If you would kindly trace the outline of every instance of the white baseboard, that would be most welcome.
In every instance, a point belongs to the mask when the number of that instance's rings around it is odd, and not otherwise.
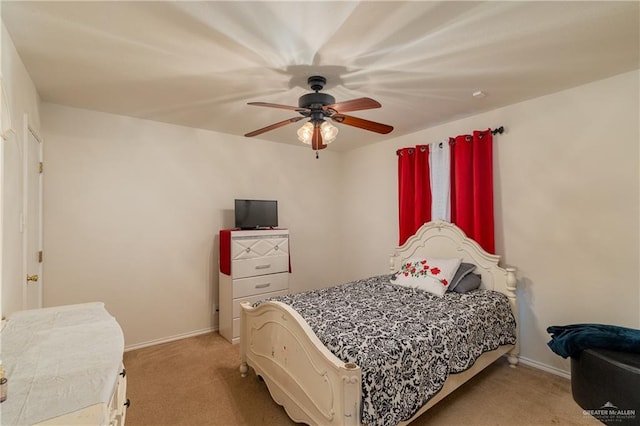
[[[533,360],[520,356],[518,358],[521,363],[553,374],[569,379],[571,378],[570,372],[565,371]]]
[[[172,336],[170,336],[141,343],[125,346],[124,351],[126,352],[147,347],[183,339],[209,333],[211,332],[218,331],[218,326],[197,330],[190,332]]]
[[[132,345],[125,346],[124,351],[126,352],[147,347],[170,342],[209,333],[211,332],[218,331],[218,326],[207,328],[181,334],[154,340]],[[521,356],[519,356],[518,359],[520,363],[567,379],[571,378],[570,372],[565,371]]]

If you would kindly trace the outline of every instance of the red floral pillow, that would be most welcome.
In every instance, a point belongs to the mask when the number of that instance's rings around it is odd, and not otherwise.
[[[444,295],[461,263],[461,259],[457,258],[446,259],[426,258],[414,258],[406,261],[402,264],[400,269],[396,274],[392,282],[396,284],[419,289],[432,293],[440,297]]]

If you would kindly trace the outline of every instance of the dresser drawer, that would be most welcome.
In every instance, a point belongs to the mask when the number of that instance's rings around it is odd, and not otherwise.
[[[235,278],[253,277],[258,275],[271,274],[283,272],[288,272],[289,268],[289,258],[287,253],[283,255],[274,255],[254,258],[233,260],[232,265],[232,278],[237,279]]]
[[[288,254],[288,234],[276,235],[233,235],[231,242],[231,259],[235,260],[269,256],[274,255],[281,255]]]
[[[279,291],[275,291],[244,298],[233,299],[233,307],[232,318],[239,318],[241,309],[239,304],[246,302],[253,303],[263,299],[287,294],[289,290],[283,290]]]
[[[288,289],[288,272],[267,275],[238,279],[233,281],[233,298],[235,299],[283,290]]]

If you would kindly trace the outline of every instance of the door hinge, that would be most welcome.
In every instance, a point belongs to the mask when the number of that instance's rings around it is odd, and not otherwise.
[[[39,173],[43,173],[43,162],[39,162]]]
[[[43,252],[41,249],[38,253],[38,262],[41,263],[43,262]]]

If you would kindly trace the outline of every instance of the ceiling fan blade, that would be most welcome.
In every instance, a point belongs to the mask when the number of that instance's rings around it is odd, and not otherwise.
[[[378,108],[382,107],[380,103],[368,97],[365,97],[337,103],[325,106],[323,109],[333,109],[339,113]]]
[[[296,117],[285,120],[257,130],[248,133],[243,136],[250,137],[256,136],[258,135],[278,128],[288,124],[296,122],[304,118],[304,117],[300,116],[302,117]]]
[[[259,106],[275,108],[290,110],[296,111],[300,111],[304,112],[309,110],[306,108],[302,108],[286,105],[277,104],[262,102],[249,102],[248,105]]]
[[[320,131],[320,127],[319,125],[315,125],[312,140],[312,149],[315,150],[325,149],[328,146],[323,143],[322,135]]]
[[[388,125],[359,118],[342,114],[338,114],[331,117],[334,121],[339,123],[351,126],[360,128],[382,134],[386,134],[390,133],[393,129],[393,127]]]

